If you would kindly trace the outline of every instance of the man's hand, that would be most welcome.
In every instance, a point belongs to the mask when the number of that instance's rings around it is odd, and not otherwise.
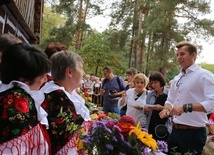
[[[174,106],[172,110],[172,114],[176,116],[180,116],[184,111],[183,109],[183,105],[179,106]]]
[[[162,118],[162,119],[170,116],[171,114],[172,106],[170,104],[166,103],[163,108],[163,109],[159,114],[160,118]]]
[[[170,116],[170,111],[167,109],[163,109],[159,114],[160,118],[162,119],[167,117]]]
[[[123,96],[124,92],[126,95],[125,91],[120,91],[122,92],[111,93],[110,95],[113,97],[119,97]]]

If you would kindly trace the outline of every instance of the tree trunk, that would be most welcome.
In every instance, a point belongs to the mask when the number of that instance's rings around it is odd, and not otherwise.
[[[81,26],[80,37],[79,44],[79,49],[81,49],[82,45],[83,35],[84,37],[85,28],[82,27],[84,24],[85,26],[86,21],[86,17],[89,3],[90,0],[87,0],[86,2],[85,11],[83,13],[82,21]]]
[[[83,0],[79,0],[79,5],[78,14],[78,18],[77,25],[78,25],[76,33],[76,37],[75,50],[79,50],[80,49],[80,45],[81,31],[81,26],[80,26],[82,22],[82,17],[83,9],[82,8],[83,4]]]
[[[142,32],[141,34],[142,28],[142,22],[143,14],[143,10],[141,7],[139,11],[138,15],[139,13],[138,22],[138,32],[137,37],[138,35],[137,40],[137,44],[136,48],[137,46],[136,53],[136,57],[137,55],[136,60],[136,68],[140,71],[142,72],[142,66],[141,68],[142,64],[142,60],[144,52],[142,48],[144,45],[142,47],[142,42],[141,38]]]

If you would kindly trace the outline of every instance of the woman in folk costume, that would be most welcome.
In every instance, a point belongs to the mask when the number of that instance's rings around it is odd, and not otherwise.
[[[35,48],[30,45],[26,44],[16,44],[9,47],[4,53],[2,57],[2,64],[1,77],[2,83],[0,86],[0,125],[1,123],[0,132],[0,154],[21,155],[28,155],[41,154],[45,155],[50,154],[49,149],[49,144],[48,135],[46,129],[48,126],[47,113],[41,108],[41,104],[44,100],[44,94],[38,91],[43,83],[47,81],[46,74],[50,71],[51,67],[50,61],[47,58],[44,53]]]
[[[91,125],[89,111],[85,105],[85,101],[81,96],[76,93],[76,89],[81,85],[82,80],[84,71],[83,70],[83,61],[81,57],[77,54],[69,51],[62,51],[54,54],[51,58],[52,66],[52,70],[51,70],[53,81],[45,84],[41,89],[45,94],[46,98],[42,105],[48,114],[49,128],[48,132],[52,145],[52,154],[60,154],[65,155],[70,154],[72,155],[83,154],[85,153],[79,151],[78,146],[78,140],[84,129],[86,133]]]

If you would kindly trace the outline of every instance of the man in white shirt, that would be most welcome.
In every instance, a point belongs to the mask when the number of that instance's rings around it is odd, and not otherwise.
[[[208,122],[207,114],[214,112],[214,75],[210,72],[201,68],[195,64],[195,62],[197,55],[197,48],[189,42],[181,42],[176,45],[177,49],[176,53],[178,62],[182,68],[180,73],[172,80],[171,87],[168,96],[167,100],[164,107],[165,107],[160,113],[160,117],[163,118],[168,117],[172,112],[173,116],[173,127],[172,132],[167,142],[168,144],[168,154],[174,154],[175,152],[179,152],[183,154],[188,152],[189,153],[196,153],[197,155],[201,155],[204,146],[206,141],[206,131],[205,127]]]

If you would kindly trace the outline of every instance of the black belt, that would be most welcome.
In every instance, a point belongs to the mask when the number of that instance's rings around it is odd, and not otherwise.
[[[188,130],[195,129],[202,129],[205,127],[197,127],[180,124],[177,124],[173,122],[172,125],[173,123],[173,127],[177,128],[176,129],[186,130],[190,129]]]

